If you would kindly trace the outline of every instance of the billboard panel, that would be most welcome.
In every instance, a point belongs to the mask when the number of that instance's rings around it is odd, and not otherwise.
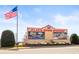
[[[44,39],[45,37],[45,33],[43,32],[28,32],[28,39]]]
[[[53,34],[53,38],[56,39],[67,39],[67,33],[65,32],[54,32]]]

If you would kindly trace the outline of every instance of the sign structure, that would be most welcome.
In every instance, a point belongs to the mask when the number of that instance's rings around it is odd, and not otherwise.
[[[67,29],[58,29],[53,27],[49,25],[46,26],[41,28],[28,27],[27,30],[27,32],[25,38],[26,36],[25,41],[25,42],[30,43],[28,42],[33,43],[35,43],[33,44],[42,42],[46,43],[46,41],[55,40],[53,41],[57,40],[55,41],[60,40],[65,40],[63,41],[67,40]],[[43,41],[40,41],[41,40]]]
[[[57,39],[55,38],[60,39],[62,39],[60,38],[66,39],[67,33],[67,29],[57,29],[49,25],[46,26],[41,28],[29,28],[31,27],[27,28],[28,35],[28,39],[45,39],[45,32],[48,32],[46,31],[50,32],[49,31],[52,32],[52,38]]]

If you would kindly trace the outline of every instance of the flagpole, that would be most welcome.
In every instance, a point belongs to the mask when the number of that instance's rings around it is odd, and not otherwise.
[[[17,46],[16,44],[18,50],[18,7],[17,5],[17,9],[16,13],[17,11],[17,16],[16,25],[17,23],[16,28],[16,40]]]

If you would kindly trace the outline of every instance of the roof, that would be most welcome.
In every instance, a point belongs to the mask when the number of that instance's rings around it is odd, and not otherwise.
[[[53,32],[63,32],[67,31],[67,29],[54,29]]]
[[[31,27],[29,27],[28,26],[27,31],[31,31],[40,32],[48,31],[59,32],[63,32],[67,30],[68,29],[59,29],[55,28],[50,25],[47,25],[41,28],[37,28],[33,27],[35,28]]]

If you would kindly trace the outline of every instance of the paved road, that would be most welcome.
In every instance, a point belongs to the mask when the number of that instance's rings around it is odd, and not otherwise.
[[[54,46],[50,47],[52,46],[48,47],[30,47],[22,48],[18,50],[14,50],[8,49],[4,50],[6,49],[0,49],[0,53],[3,54],[9,54],[10,53],[17,54],[15,53],[20,54],[78,54],[79,52],[79,45],[75,45],[73,46]]]

